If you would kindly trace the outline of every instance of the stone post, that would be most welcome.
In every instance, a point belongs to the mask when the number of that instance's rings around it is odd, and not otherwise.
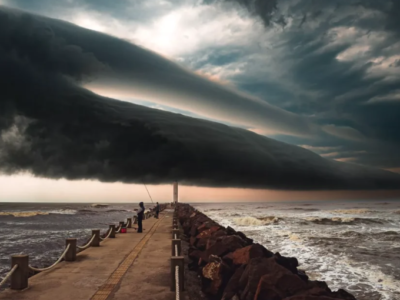
[[[100,230],[98,229],[94,230],[92,230],[92,236],[95,235],[95,236],[90,246],[93,247],[99,247],[100,245]]]
[[[11,267],[18,265],[17,269],[14,272],[11,276],[11,289],[16,290],[22,290],[28,287],[29,265],[29,256],[27,255],[13,255],[11,259]]]
[[[74,261],[76,260],[77,246],[77,239],[75,238],[70,238],[66,239],[66,246],[70,245],[70,246],[65,256],[65,261]]]
[[[115,234],[116,231],[115,226],[114,224],[110,224],[109,226],[109,230],[111,230],[111,233],[109,237],[111,238],[115,238],[116,235]]]

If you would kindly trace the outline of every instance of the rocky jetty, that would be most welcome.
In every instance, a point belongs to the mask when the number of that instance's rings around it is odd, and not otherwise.
[[[189,261],[189,269],[198,272],[201,279],[202,290],[210,299],[237,300],[356,300],[356,298],[344,290],[331,291],[325,282],[309,280],[305,272],[298,269],[298,260],[293,257],[285,257],[270,251],[263,246],[254,242],[244,234],[229,227],[225,228],[191,206],[187,204],[179,204],[177,208],[177,214],[184,233],[184,237],[190,245],[188,251]]]

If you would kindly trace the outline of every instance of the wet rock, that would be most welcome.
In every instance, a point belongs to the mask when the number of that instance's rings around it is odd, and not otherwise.
[[[204,260],[208,262],[208,257],[211,255],[215,255],[221,257],[230,252],[232,252],[238,249],[243,247],[245,243],[244,242],[240,237],[234,235],[232,236],[226,236],[218,237],[215,243],[211,246],[205,251],[204,252]]]
[[[222,258],[225,263],[231,266],[233,266],[233,253],[231,252],[227,254]]]
[[[302,280],[307,282],[309,278],[306,274],[307,273],[303,270],[299,270],[296,272],[298,272],[297,274]]]
[[[277,264],[270,269],[270,273],[262,276],[259,282],[254,300],[261,300],[265,299],[276,300],[280,300],[286,297],[294,295],[298,292],[306,289],[307,285],[300,278],[281,266],[277,265]]]
[[[248,238],[244,233],[240,232],[236,232],[236,236],[237,235],[243,239],[246,243],[246,245],[250,245],[253,244],[253,239]]]
[[[208,229],[204,230],[197,235],[196,238],[199,239],[203,238],[207,238],[211,237],[213,233],[217,232],[220,228],[220,226],[213,226]]]
[[[289,270],[293,273],[296,274],[298,273],[297,268],[299,264],[297,259],[293,257],[287,257],[281,256],[278,252],[274,254],[274,257],[277,263]]]
[[[210,221],[207,221],[200,225],[197,229],[199,233],[200,233],[211,228],[211,227],[216,226],[216,223],[214,221],[208,220]]]
[[[352,295],[343,290],[332,292],[325,282],[315,281],[310,281],[304,271],[297,269],[299,263],[295,257],[283,257],[278,253],[274,254],[261,245],[256,244],[243,233],[237,231],[230,227],[225,228],[212,220],[202,213],[194,210],[190,205],[180,204],[178,208],[178,217],[186,235],[190,241],[191,246],[188,250],[188,256],[193,261],[188,264],[190,269],[197,270],[202,282],[202,287],[211,300],[259,300],[263,299],[272,300],[356,300]]]
[[[250,260],[245,269],[239,281],[240,297],[241,300],[253,300],[257,289],[258,283],[261,277],[269,272],[269,267],[270,263],[267,258],[256,258]]]
[[[265,256],[264,247],[258,244],[252,244],[254,245],[247,246],[243,248],[239,249],[232,253],[232,263],[236,265],[247,264],[251,259],[256,258],[264,257]]]
[[[244,271],[246,266],[242,265],[237,269],[236,270],[228,282],[224,290],[223,295],[221,300],[230,300],[234,298],[236,296],[238,299],[239,287],[239,281]]]
[[[342,289],[340,289],[336,292],[331,293],[338,299],[349,300],[356,300],[356,298],[352,295],[346,291]]]
[[[232,227],[228,226],[227,229],[227,235],[236,235],[236,232]]]
[[[197,239],[196,238],[192,236],[191,238],[190,236],[189,242],[191,246],[195,246]]]
[[[282,299],[283,300],[338,300],[338,298],[334,298],[326,296],[319,296],[307,295],[305,296],[293,296]]]
[[[213,295],[219,295],[222,293],[224,285],[226,285],[227,281],[230,277],[231,269],[227,266],[224,263],[219,257],[211,256],[210,258],[210,262],[203,267],[202,272],[203,277],[208,280],[203,280],[203,291],[208,294]]]
[[[225,230],[221,229],[217,231],[212,234],[212,237],[216,238],[219,237],[227,235]]]

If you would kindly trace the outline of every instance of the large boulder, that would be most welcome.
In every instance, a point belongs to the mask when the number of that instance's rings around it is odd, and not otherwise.
[[[239,282],[241,293],[240,300],[259,300],[263,299],[274,300],[282,300],[283,298],[291,296],[301,291],[305,291],[308,287],[307,283],[303,281],[300,277],[294,274],[284,267],[277,263],[275,257],[267,258],[263,257],[261,258],[254,258],[250,260]]]
[[[297,259],[293,257],[285,257],[280,255],[278,251],[277,253],[274,254],[274,257],[277,263],[284,267],[292,272],[292,273],[297,274],[298,272],[297,268],[299,264]]]
[[[208,262],[208,256],[213,255],[221,257],[230,252],[232,252],[243,247],[246,243],[239,237],[234,235],[232,236],[226,236],[218,237],[215,243],[208,248],[208,249],[204,251],[204,255],[203,259],[207,262]]]
[[[250,260],[254,258],[267,257],[271,257],[273,254],[266,249],[262,246],[258,244],[253,244],[237,250],[233,252],[231,257],[228,257],[232,259],[232,263],[235,265],[247,264]]]
[[[204,231],[211,228],[212,227],[217,225],[214,221],[210,220],[208,221],[207,221],[200,225],[197,229],[199,233],[203,232]]]
[[[204,238],[208,238],[212,236],[213,234],[213,233],[217,232],[220,228],[220,226],[213,226],[208,229],[203,230],[195,237],[198,239]],[[198,228],[202,228],[202,226],[201,226]]]
[[[236,270],[230,279],[226,286],[224,290],[223,295],[221,300],[230,300],[237,296],[239,292],[239,281],[244,271],[246,266],[244,265],[243,265],[236,269]]]
[[[336,292],[333,292],[332,295],[335,296],[336,299],[351,300],[356,300],[356,299],[353,295],[342,289],[340,289]]]
[[[338,298],[334,298],[327,296],[320,296],[307,295],[303,296],[296,296],[288,297],[281,300],[338,300]]]
[[[215,296],[217,295],[221,295],[224,287],[228,281],[231,275],[232,270],[218,257],[212,256],[214,257],[210,257],[210,262],[205,265],[202,270],[203,280],[203,291],[207,294]]]
[[[255,296],[258,284],[261,277],[269,272],[270,259],[264,258],[255,258],[250,260],[245,269],[239,281],[240,297],[241,300],[253,300]]]
[[[281,266],[275,263],[271,263],[270,273],[262,276],[259,282],[254,300],[261,300],[265,299],[272,300],[281,300],[286,297],[294,295],[298,292],[307,289],[307,284],[297,276],[292,273]]]

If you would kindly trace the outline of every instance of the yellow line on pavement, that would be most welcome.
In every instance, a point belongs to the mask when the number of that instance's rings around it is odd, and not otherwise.
[[[160,223],[161,219],[160,219],[155,223],[154,223],[151,229],[134,248],[130,253],[124,260],[111,275],[107,280],[91,298],[91,300],[106,300],[108,297],[119,283],[129,268],[133,263],[137,257],[140,252],[144,247],[155,231]]]

